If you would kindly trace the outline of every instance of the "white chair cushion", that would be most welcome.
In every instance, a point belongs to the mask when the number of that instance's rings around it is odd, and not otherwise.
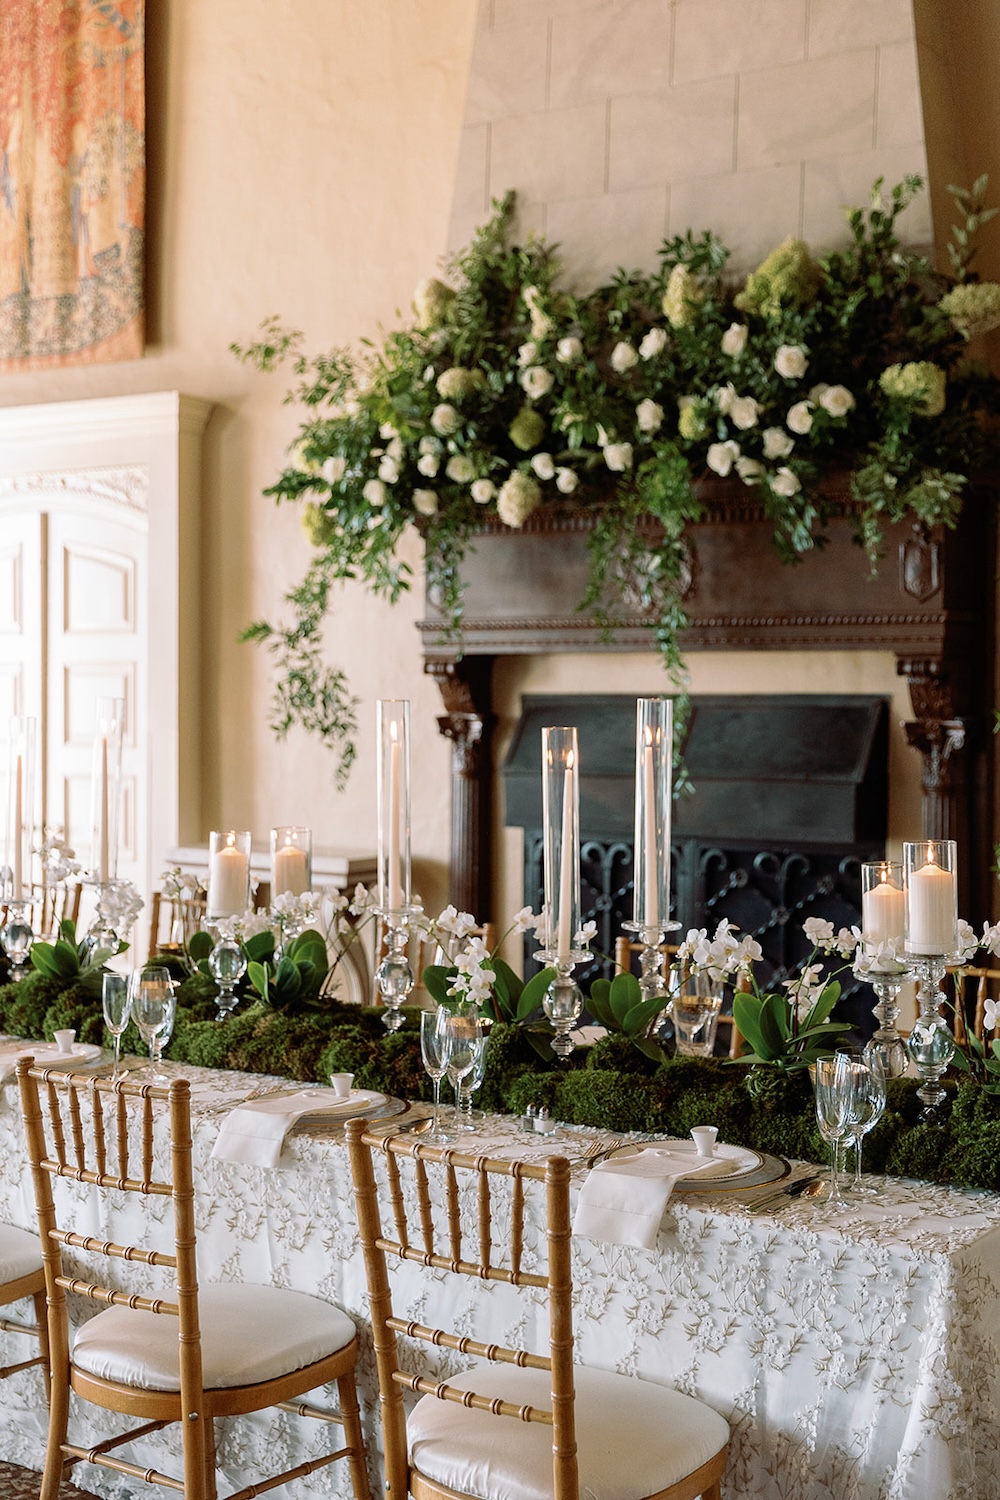
[[[42,1269],[42,1259],[38,1232],[31,1232],[5,1224],[0,1224],[0,1281],[5,1282],[13,1281]]]
[[[581,1500],[632,1500],[658,1492],[698,1469],[725,1446],[729,1438],[728,1424],[716,1411],[698,1400],[644,1380],[578,1366],[574,1369],[579,1476]],[[421,1474],[460,1493],[484,1500],[552,1500],[552,1428],[499,1417],[426,1395],[417,1404],[407,1422],[411,1463]],[[449,1378],[447,1384],[522,1404],[551,1407],[549,1372],[496,1365]]]
[[[296,1370],[342,1349],[356,1335],[353,1321],[338,1307],[303,1293],[273,1287],[239,1284],[210,1284],[200,1289],[199,1298],[204,1388],[226,1388],[268,1380]],[[113,1306],[84,1323],[75,1335],[71,1357],[75,1367],[99,1377],[144,1389],[179,1391],[178,1318]]]

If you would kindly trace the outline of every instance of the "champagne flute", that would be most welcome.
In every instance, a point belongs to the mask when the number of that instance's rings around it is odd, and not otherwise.
[[[131,981],[132,1016],[142,1037],[149,1049],[150,1060],[147,1072],[151,1082],[163,1082],[165,1078],[161,1071],[161,1054],[165,1039],[169,1037],[173,1025],[174,997],[169,971],[164,967],[151,966],[134,972]]]
[[[865,1069],[865,1105],[864,1116],[851,1138],[855,1151],[854,1177],[850,1189],[853,1194],[873,1195],[878,1192],[878,1188],[863,1186],[861,1179],[862,1146],[863,1138],[881,1119],[886,1107],[887,1099],[886,1077],[881,1052],[877,1045],[868,1044],[855,1065]]]
[[[842,1205],[844,1201],[840,1189],[840,1155],[841,1143],[852,1136],[864,1115],[866,1087],[864,1076],[867,1070],[856,1065],[848,1054],[839,1051],[832,1057],[819,1059],[816,1064],[815,1085],[817,1122],[823,1139],[832,1146],[830,1184],[826,1199],[830,1204]]]
[[[105,972],[102,979],[102,1006],[105,1025],[114,1038],[114,1057],[112,1077],[113,1082],[124,1076],[120,1066],[121,1037],[128,1025],[131,1015],[132,1001],[129,989],[129,981],[126,976],[111,972]]]
[[[448,1067],[450,1039],[446,1024],[449,1014],[445,1007],[436,1004],[433,1010],[421,1011],[421,1053],[423,1065],[433,1084],[433,1105],[434,1109],[429,1139],[436,1142],[442,1139],[440,1116],[440,1085]]]

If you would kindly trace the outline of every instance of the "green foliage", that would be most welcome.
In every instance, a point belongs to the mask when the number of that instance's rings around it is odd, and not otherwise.
[[[737,992],[733,1000],[734,1022],[752,1049],[733,1061],[743,1065],[768,1064],[780,1070],[791,1071],[806,1069],[819,1058],[831,1054],[830,1042],[850,1031],[850,1025],[827,1020],[840,996],[840,984],[832,980],[823,989],[801,1022],[797,1020],[794,1005],[786,995]]]
[[[1000,410],[1000,382],[968,361],[967,339],[1000,320],[1000,290],[968,280],[977,234],[996,212],[984,206],[986,180],[953,192],[959,207],[949,278],[899,243],[898,218],[922,186],[912,175],[885,193],[879,179],[866,206],[848,212],[849,244],[825,255],[787,239],[740,285],[724,274],[729,251],[711,232],[667,241],[651,274],[619,270],[608,283],[576,296],[561,288],[555,252],[537,237],[516,244],[510,193],[439,279],[417,290],[413,319],[357,352],[338,349],[307,359],[299,337],[268,319],[260,338],[233,351],[264,371],[291,360],[303,422],[283,472],[267,492],[281,503],[299,503],[313,553],[304,580],[287,594],[291,623],[255,622],[244,634],[271,651],[277,676],[271,723],[280,735],[299,722],[336,750],[341,779],[354,758],[355,704],[342,671],[324,660],[323,630],[337,583],[354,578],[391,603],[411,584],[399,543],[411,525],[424,537],[426,578],[452,636],[461,638],[463,556],[479,527],[521,527],[534,508],[586,510],[595,517],[585,606],[609,632],[624,611],[648,617],[667,670],[678,684],[683,670],[677,644],[690,565],[687,530],[704,512],[698,482],[709,473],[737,475],[769,518],[780,555],[791,561],[822,541],[830,505],[824,486],[848,479],[859,538],[874,568],[887,524],[908,516],[926,526],[955,524],[969,476],[990,466],[997,449],[990,419]],[[891,366],[923,366],[946,391],[945,409],[932,413],[908,380],[883,390],[881,376]]]
[[[631,972],[617,973],[611,981],[599,977],[592,983],[588,1006],[595,1019],[611,1033],[619,1032],[630,1040],[639,1051],[654,1061],[662,1061],[667,1055],[660,1044],[645,1035],[653,1022],[664,1010],[668,1001],[666,996],[643,1001],[638,979]]]

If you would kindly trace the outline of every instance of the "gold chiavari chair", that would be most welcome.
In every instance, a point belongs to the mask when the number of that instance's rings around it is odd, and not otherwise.
[[[53,940],[59,933],[61,923],[65,920],[77,924],[81,904],[82,886],[79,880],[68,880],[57,884],[35,884],[31,886],[29,898],[30,911],[29,920],[36,939]],[[4,925],[8,916],[8,907],[0,903],[0,926]]]
[[[642,945],[620,935],[615,941],[615,972],[628,972],[631,968],[633,955],[641,951]],[[744,1039],[731,1014],[719,1013],[718,1026],[724,1028],[729,1027],[730,1039],[728,1055],[732,1058],[740,1056],[744,1047]],[[677,948],[669,945],[662,945],[661,951],[666,955],[668,960],[677,954]]]
[[[1000,1001],[1000,970],[980,967],[960,967],[948,971],[947,980],[951,984],[954,1007],[954,1032],[957,1043],[963,1045],[969,1030],[982,1042],[986,1041],[984,1019],[986,1001],[991,998]]]
[[[48,1343],[44,1273],[38,1235],[11,1225],[0,1224],[0,1307],[5,1308],[23,1299],[32,1298],[36,1323],[27,1324],[0,1316],[0,1330],[26,1335],[39,1343],[41,1352],[27,1359],[0,1367],[0,1380],[35,1365],[44,1369],[46,1398],[48,1394]]]
[[[40,1500],[57,1500],[60,1482],[77,1463],[88,1462],[182,1492],[186,1500],[214,1500],[216,1493],[215,1419],[273,1408],[343,1426],[346,1443],[336,1450],[239,1489],[229,1500],[243,1500],[344,1458],[348,1463],[355,1500],[370,1500],[354,1374],[358,1344],[353,1323],[343,1311],[319,1298],[282,1288],[235,1283],[199,1285],[189,1083],[178,1079],[165,1088],[104,1078],[81,1079],[34,1067],[29,1057],[18,1062],[18,1077],[34,1187],[47,1295],[51,1378],[50,1428]],[[89,1184],[111,1217],[122,1196],[168,1198],[172,1211],[145,1244],[119,1244],[79,1233],[64,1220],[53,1188],[58,1178]],[[113,1449],[173,1423],[181,1425],[183,1479],[114,1456]],[[71,1390],[78,1399],[140,1421],[139,1425],[88,1448],[67,1441]],[[66,1293],[83,1295],[104,1308],[70,1335]],[[122,1291],[110,1269],[123,1260],[142,1268],[143,1291]],[[339,1387],[339,1412],[295,1399],[332,1381]],[[74,1270],[63,1263],[64,1248],[83,1264]],[[154,1145],[166,1137],[162,1168]]]
[[[729,1424],[710,1406],[665,1386],[574,1364],[569,1162],[559,1157],[541,1165],[474,1157],[420,1143],[413,1135],[371,1136],[362,1120],[348,1124],[348,1140],[368,1286],[382,1413],[387,1495],[397,1500],[504,1500],[511,1496],[551,1496],[555,1500],[692,1500],[718,1500],[729,1447]],[[550,1333],[540,1349],[493,1343],[490,1330],[434,1328],[395,1314],[388,1266],[403,1262],[425,1269],[433,1280],[455,1275],[520,1288],[535,1306],[524,1306],[524,1327],[533,1327],[539,1293],[544,1299]],[[445,1379],[402,1369],[399,1341],[425,1343],[480,1360],[475,1369]],[[524,1250],[530,1206],[545,1230],[538,1252]],[[404,1390],[421,1396],[408,1417],[404,1407]],[[465,1305],[457,1287],[452,1306]]]

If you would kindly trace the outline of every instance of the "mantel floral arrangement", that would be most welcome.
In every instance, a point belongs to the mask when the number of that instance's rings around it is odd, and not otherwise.
[[[280,734],[297,721],[337,749],[342,777],[353,755],[354,705],[344,673],[324,663],[321,632],[336,582],[358,578],[391,602],[410,584],[398,544],[411,524],[425,538],[427,582],[454,632],[461,631],[463,555],[484,521],[519,529],[539,509],[572,506],[594,509],[590,587],[582,604],[613,628],[617,600],[630,599],[654,622],[667,668],[678,675],[686,528],[704,513],[696,482],[707,475],[735,476],[762,505],[782,554],[792,560],[820,542],[829,507],[823,483],[847,476],[859,540],[875,566],[884,525],[908,517],[927,526],[956,523],[968,477],[987,464],[994,450],[988,421],[1000,408],[1000,384],[969,356],[969,339],[1000,325],[1000,285],[979,282],[972,271],[974,235],[997,211],[983,207],[984,177],[970,191],[952,188],[962,221],[954,227],[948,276],[900,245],[896,220],[923,185],[912,175],[886,193],[877,180],[867,208],[848,211],[848,248],[819,254],[790,236],[744,279],[727,274],[728,250],[711,231],[667,240],[652,274],[619,272],[610,283],[581,296],[561,288],[555,251],[539,239],[511,243],[513,195],[507,196],[446,273],[417,288],[412,322],[357,352],[339,349],[308,359],[299,336],[267,320],[260,339],[232,350],[266,371],[290,357],[298,382],[288,396],[306,414],[286,468],[266,494],[304,504],[302,521],[315,551],[304,580],[288,593],[292,624],[255,623],[245,633],[274,652],[277,686],[272,723]]]

